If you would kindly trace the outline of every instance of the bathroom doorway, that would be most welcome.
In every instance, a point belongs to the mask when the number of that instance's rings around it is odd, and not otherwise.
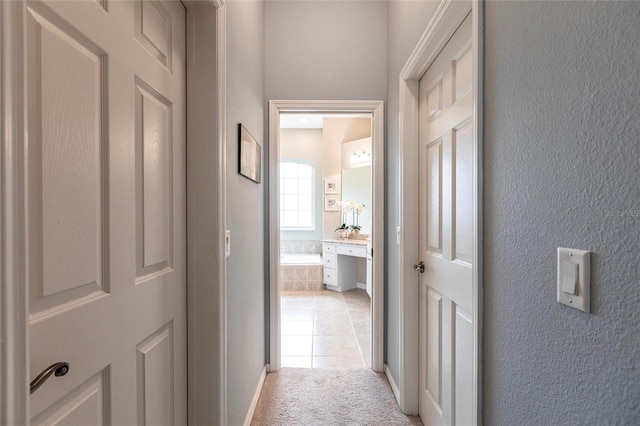
[[[276,371],[281,367],[324,368],[371,368],[382,372],[382,337],[383,311],[382,258],[375,259],[376,246],[382,247],[383,229],[383,211],[382,106],[380,102],[295,103],[272,101],[270,105],[269,191],[270,209],[270,356],[269,371]]]
[[[372,176],[371,113],[281,113],[280,118],[279,216],[280,230],[280,255],[281,367],[350,369],[371,367],[371,273],[366,271],[372,264],[366,259],[372,236]]]

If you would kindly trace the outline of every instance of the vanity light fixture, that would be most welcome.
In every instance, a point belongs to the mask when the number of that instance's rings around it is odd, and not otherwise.
[[[355,164],[359,163],[370,162],[371,160],[371,153],[367,152],[363,149],[361,150],[363,151],[359,154],[354,151],[350,158],[350,162]]]

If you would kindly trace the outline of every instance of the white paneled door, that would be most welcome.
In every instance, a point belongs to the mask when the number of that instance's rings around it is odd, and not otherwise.
[[[420,153],[419,178],[420,256],[424,263],[424,271],[420,278],[420,395],[419,406],[421,419],[426,425],[473,425],[474,348],[473,301],[473,257],[475,228],[473,216],[475,173],[473,160],[475,147],[473,131],[473,87],[472,22],[469,14],[419,82],[420,96],[419,103],[420,125],[419,129]]]
[[[185,260],[185,9],[179,1],[25,1],[25,26],[28,138],[28,247],[30,310],[30,373],[32,378],[55,361],[69,362],[69,374],[50,378],[30,398],[32,424],[130,425],[135,424],[163,425],[186,424],[186,277]]]

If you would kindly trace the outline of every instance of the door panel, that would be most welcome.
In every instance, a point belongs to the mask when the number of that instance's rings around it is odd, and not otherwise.
[[[69,361],[70,370],[64,377],[52,377],[29,398],[33,424],[186,424],[186,369],[185,86],[185,10],[178,1],[119,1],[115,2],[68,1],[51,2],[31,1],[23,3],[26,10],[28,155],[29,288],[30,292],[30,371],[32,378],[55,361]]]
[[[29,168],[29,201],[30,313],[35,317],[79,303],[87,297],[107,294],[108,290],[107,267],[105,261],[107,238],[104,227],[105,219],[106,195],[104,189],[106,178],[103,163],[106,142],[102,131],[105,127],[104,52],[65,22],[47,10],[35,4],[28,8],[26,25],[27,47],[35,66],[27,68],[27,80],[30,87],[28,104],[29,146],[30,163],[38,166]]]
[[[454,99],[457,101],[472,90],[472,79],[473,75],[472,60],[472,47],[470,39],[460,50],[460,51],[454,58],[452,62],[453,86]]]
[[[441,410],[442,396],[442,313],[442,296],[433,290],[427,290],[427,316],[426,320],[427,340],[427,350],[426,354],[427,358],[427,391],[434,404]]]
[[[455,387],[456,391],[454,405],[456,424],[461,425],[473,425],[473,415],[472,404],[468,403],[473,399],[473,324],[472,317],[462,308],[455,306],[455,355],[454,359],[455,365]]]
[[[468,122],[462,127],[454,131],[453,145],[454,155],[453,163],[455,168],[454,177],[455,184],[453,188],[454,194],[454,207],[455,215],[453,224],[455,248],[453,258],[464,262],[471,263],[473,254],[473,175],[474,171],[473,162],[473,132],[471,122]]]
[[[172,40],[173,22],[169,13],[161,1],[139,1],[135,3],[135,36],[142,45],[147,49],[148,53],[171,72],[172,66]]]
[[[137,278],[142,280],[151,273],[161,271],[166,268],[168,273],[171,267],[172,231],[173,226],[171,211],[172,199],[171,172],[172,159],[171,155],[172,137],[170,133],[172,117],[172,103],[136,77],[136,161],[137,241],[138,253]]]
[[[173,379],[174,373],[173,349],[174,345],[173,336],[173,323],[164,326],[144,341],[137,345],[137,394],[138,424],[159,425],[172,424],[174,405],[173,397],[174,387]]]
[[[473,134],[471,20],[469,14],[420,81],[420,153],[419,180],[420,254],[426,268],[420,279],[420,416],[425,424],[438,425],[471,424],[473,420],[473,315],[473,261],[474,237],[476,232],[473,222],[475,173],[473,162],[475,147]]]
[[[442,141],[438,140],[431,144],[427,148],[427,157],[426,161],[429,172],[427,178],[427,201],[428,211],[427,228],[428,248],[430,252],[442,254],[442,178],[441,174],[442,166]]]
[[[105,369],[86,381],[35,418],[30,422],[34,426],[55,424],[82,425],[110,425],[109,402],[108,369]]]

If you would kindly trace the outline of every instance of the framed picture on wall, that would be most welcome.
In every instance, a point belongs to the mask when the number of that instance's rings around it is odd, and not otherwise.
[[[338,211],[338,204],[339,198],[337,197],[325,197],[325,211]]]
[[[327,194],[337,194],[339,193],[338,186],[338,180],[336,179],[325,179],[324,182],[324,193]]]
[[[261,146],[257,141],[240,122],[238,131],[239,133],[239,172],[240,174],[257,183],[260,183],[261,177]]]

